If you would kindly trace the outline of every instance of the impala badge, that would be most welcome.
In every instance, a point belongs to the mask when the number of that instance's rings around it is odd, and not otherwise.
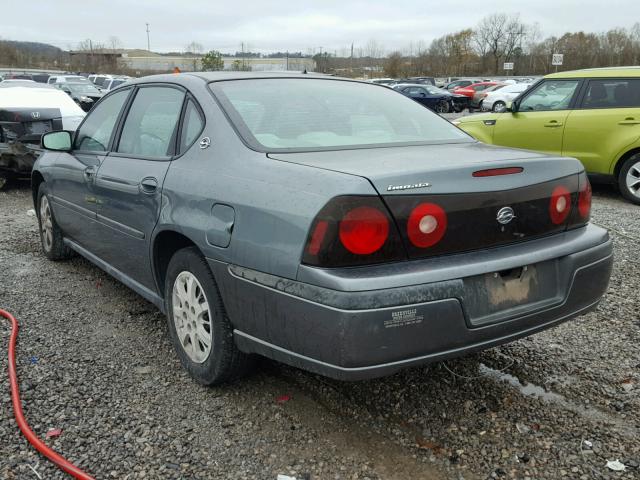
[[[422,182],[420,183],[411,184],[405,185],[389,185],[387,189],[387,191],[405,190],[430,187],[431,185],[430,183],[426,182]]]
[[[505,225],[511,222],[516,217],[514,211],[511,207],[502,207],[497,213],[497,220],[500,224]]]

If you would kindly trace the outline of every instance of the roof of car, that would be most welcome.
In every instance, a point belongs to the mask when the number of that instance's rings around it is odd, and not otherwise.
[[[626,67],[614,67],[596,68],[570,71],[560,72],[547,75],[545,78],[583,78],[590,77],[588,78],[597,77],[603,78],[622,77],[640,77],[640,66],[628,66]]]

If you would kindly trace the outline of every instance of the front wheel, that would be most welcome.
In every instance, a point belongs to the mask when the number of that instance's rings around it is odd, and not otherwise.
[[[633,203],[640,205],[640,154],[636,154],[627,159],[623,164],[618,175],[618,186],[623,197]]]
[[[436,112],[439,113],[449,113],[450,109],[449,104],[446,100],[442,100],[437,103],[436,108]]]
[[[233,380],[243,375],[250,365],[250,357],[238,350],[234,342],[232,326],[228,318],[214,278],[206,262],[197,249],[191,247],[177,251],[170,261],[166,274],[165,295],[167,306],[167,317],[169,333],[174,347],[183,366],[196,381],[203,385],[213,385]]]

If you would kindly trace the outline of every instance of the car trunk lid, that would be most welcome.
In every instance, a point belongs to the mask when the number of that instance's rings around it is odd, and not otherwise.
[[[368,179],[384,201],[397,225],[409,258],[416,258],[488,248],[564,231],[574,219],[583,167],[576,159],[550,157],[533,152],[495,147],[478,143],[414,146],[341,151],[268,154],[271,158],[360,176]],[[419,207],[426,204],[436,204],[446,213],[446,230],[442,238],[434,244],[418,246],[411,234],[411,215]],[[557,203],[559,191],[568,193],[561,202],[566,202],[569,214],[554,218],[550,213]]]

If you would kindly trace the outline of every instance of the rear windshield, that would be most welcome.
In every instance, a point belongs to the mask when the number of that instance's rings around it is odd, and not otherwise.
[[[224,81],[211,83],[210,87],[247,143],[257,150],[266,151],[311,151],[374,146],[469,142],[473,140],[467,135],[436,114],[398,92],[388,88],[364,83],[323,79],[293,78]]]

